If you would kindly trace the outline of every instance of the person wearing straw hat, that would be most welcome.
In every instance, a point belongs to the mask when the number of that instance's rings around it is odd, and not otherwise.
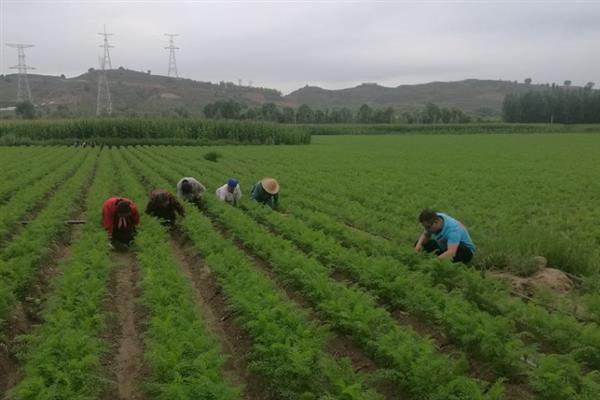
[[[226,184],[220,187],[216,191],[216,195],[220,200],[233,205],[236,206],[238,201],[241,197],[241,191],[240,186],[237,180],[233,178],[229,178]]]
[[[251,198],[256,201],[260,203],[269,205],[272,208],[278,208],[279,204],[279,185],[277,181],[273,178],[265,177],[254,185],[251,190]]]

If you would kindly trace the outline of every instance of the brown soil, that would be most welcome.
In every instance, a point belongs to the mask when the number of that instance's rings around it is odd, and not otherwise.
[[[104,309],[109,316],[109,329],[104,336],[111,345],[111,354],[103,359],[103,364],[107,370],[111,372],[110,378],[114,384],[103,398],[108,399],[138,400],[145,399],[145,394],[138,388],[144,377],[148,372],[143,357],[143,339],[141,334],[144,330],[145,312],[138,302],[140,291],[138,285],[140,272],[134,255],[128,251],[124,252],[113,251],[111,258],[115,266],[109,277],[108,289],[109,293]]]
[[[558,294],[567,294],[571,292],[574,286],[570,278],[560,270],[552,268],[544,268],[539,270],[529,277],[520,277],[504,271],[491,271],[490,274],[495,277],[506,281],[510,283],[513,290],[518,293],[529,296],[532,296],[538,288],[544,288],[552,290]]]

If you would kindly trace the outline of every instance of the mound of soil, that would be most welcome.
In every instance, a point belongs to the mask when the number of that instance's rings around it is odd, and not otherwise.
[[[557,269],[553,268],[544,268],[533,275],[530,279],[531,284],[535,286],[540,285],[562,293],[566,293],[570,292],[573,288],[573,282],[561,271]]]
[[[540,269],[530,277],[521,277],[505,272],[492,272],[493,275],[510,283],[514,291],[522,294],[529,295],[533,294],[536,288],[543,288],[550,289],[556,292],[565,294],[570,292],[573,288],[573,283],[570,278],[568,278],[564,272],[554,268],[546,268],[548,267]]]

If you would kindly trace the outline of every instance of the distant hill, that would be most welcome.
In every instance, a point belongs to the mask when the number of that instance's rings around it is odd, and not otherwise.
[[[231,99],[253,107],[270,101],[280,106],[288,105],[296,107],[306,103],[312,108],[333,108],[348,107],[354,109],[365,103],[373,107],[393,107],[398,110],[413,110],[422,108],[426,103],[434,103],[440,106],[455,107],[467,112],[484,112],[499,116],[504,96],[509,93],[542,89],[544,85],[530,85],[508,81],[471,79],[455,82],[433,82],[425,84],[403,85],[394,88],[381,86],[373,83],[366,83],[353,88],[337,90],[330,90],[309,86],[303,87],[283,97],[278,90],[236,85],[230,82],[214,83],[172,78],[124,69],[108,71],[114,111],[120,114],[141,115],[167,115],[175,110],[186,110],[192,114],[200,114],[205,104],[219,100]],[[94,115],[96,104],[98,71],[93,70],[79,76],[67,79],[54,76],[29,75],[34,102],[53,110],[59,107],[73,115]],[[18,76],[14,74],[0,77],[0,108],[14,105],[17,89]]]
[[[259,105],[266,102],[284,103],[280,91],[270,89],[235,85],[229,81],[216,84],[185,79],[178,79],[123,69],[108,71],[113,110],[121,114],[153,115],[171,112],[176,109],[185,109],[193,114],[199,114],[204,106],[208,103],[223,99],[232,99],[248,105]],[[59,106],[66,107],[75,115],[95,115],[98,83],[98,71],[93,70],[77,77],[66,79],[54,76],[29,75],[29,79],[34,103],[54,109]],[[14,105],[17,90],[18,76],[14,74],[0,78],[0,107]]]
[[[338,90],[327,90],[316,87],[307,86],[293,92],[286,96],[287,101],[294,104],[306,103],[314,107],[344,107],[356,108],[365,103],[373,107],[385,107],[390,106],[400,110],[408,110],[421,109],[426,103],[433,103],[440,106],[455,107],[467,112],[474,112],[484,110],[490,110],[496,115],[500,114],[504,98],[507,94],[511,93],[542,89],[543,85],[528,85],[509,81],[469,79],[455,82],[433,82],[424,84],[402,85],[394,88],[386,87],[371,83],[366,83],[353,88]]]

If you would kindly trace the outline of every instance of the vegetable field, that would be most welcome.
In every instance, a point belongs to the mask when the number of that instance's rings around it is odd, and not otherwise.
[[[493,135],[312,136],[312,145],[244,146],[0,147],[0,398],[17,399],[458,399],[600,399],[600,390],[600,162],[600,136],[575,134]],[[134,245],[127,251],[113,251],[100,224],[102,202],[113,194],[130,197],[143,212],[150,190],[161,188],[173,191],[182,176],[194,176],[208,188],[201,208],[183,201],[186,214],[171,230],[143,213]],[[448,213],[466,224],[478,249],[470,266],[440,262],[425,254],[416,254],[412,247],[421,230],[416,217],[426,207]],[[571,281],[568,291],[541,284],[518,291],[513,284],[534,274],[531,259],[540,256]],[[248,199],[251,186],[264,176],[276,177],[281,186],[279,211],[260,206]],[[239,179],[243,194],[239,208],[220,203],[213,192],[231,176]],[[221,155],[214,162],[204,157],[209,151]],[[73,219],[87,222],[77,225],[63,223]]]

